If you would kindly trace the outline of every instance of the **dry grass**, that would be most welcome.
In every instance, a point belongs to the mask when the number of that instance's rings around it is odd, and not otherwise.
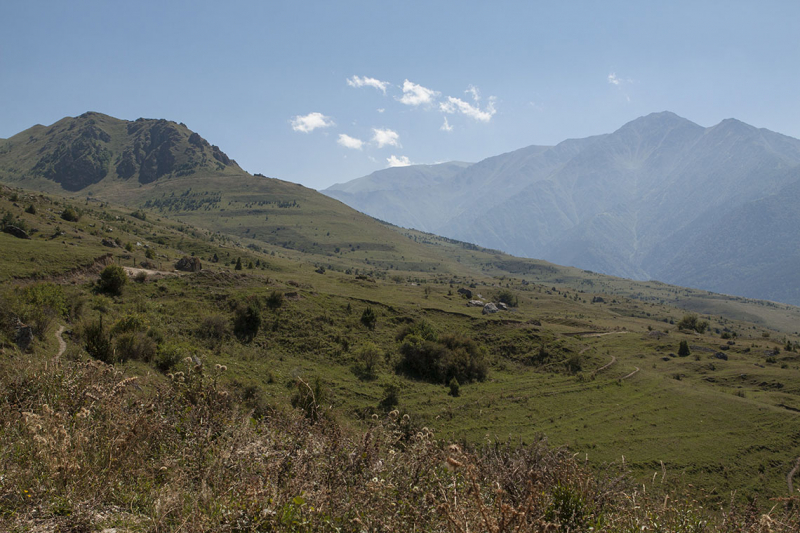
[[[549,448],[544,440],[526,447],[491,443],[476,451],[439,441],[425,428],[415,428],[409,418],[394,411],[384,419],[373,418],[370,427],[355,436],[324,417],[316,424],[298,412],[275,412],[256,420],[216,383],[224,367],[204,368],[188,358],[168,382],[139,383],[105,363],[34,359],[15,353],[0,355],[0,530],[90,531],[104,526],[136,531],[382,531],[505,532],[540,531],[788,532],[800,530],[800,516],[780,503],[766,516],[756,511],[757,507],[706,510],[697,502],[631,485],[617,467],[599,476],[564,450]]]

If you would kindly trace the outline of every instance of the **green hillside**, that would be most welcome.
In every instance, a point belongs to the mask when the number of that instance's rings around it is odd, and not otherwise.
[[[664,465],[670,479],[685,479],[722,501],[734,487],[748,494],[776,495],[785,492],[785,475],[797,454],[797,414],[800,410],[800,366],[794,336],[786,337],[742,321],[703,315],[710,325],[702,334],[677,328],[684,312],[673,307],[602,292],[567,288],[578,281],[564,277],[559,288],[549,284],[556,267],[529,262],[522,273],[516,260],[457,243],[378,225],[370,239],[353,240],[354,250],[324,252],[324,217],[319,217],[317,253],[301,252],[306,242],[295,241],[296,249],[214,233],[180,221],[154,211],[135,212],[85,200],[78,202],[5,189],[0,207],[7,223],[33,230],[30,241],[0,233],[4,253],[2,266],[8,314],[27,308],[13,293],[39,280],[59,283],[68,296],[69,312],[54,319],[34,342],[33,353],[47,354],[55,351],[54,327],[63,322],[72,332],[68,357],[86,359],[86,331],[102,317],[116,347],[114,359],[128,373],[148,375],[157,382],[176,360],[188,355],[199,358],[205,366],[227,365],[223,383],[254,409],[288,408],[294,380],[320,378],[329,398],[324,408],[347,425],[357,426],[373,413],[380,413],[390,384],[399,398],[399,408],[440,435],[477,444],[488,438],[532,443],[543,433],[551,442],[587,456],[592,465],[624,460],[636,477],[649,478]],[[486,380],[462,382],[459,397],[450,396],[446,382],[433,382],[402,369],[408,342],[397,340],[401,332],[415,324],[427,324],[440,340],[451,334],[474,344],[486,366]],[[143,261],[151,261],[142,283],[129,283],[120,298],[92,292],[97,273],[106,262],[139,267]],[[505,290],[519,300],[517,308],[483,316],[481,308],[471,307],[457,289],[467,289],[489,301]],[[251,305],[259,308],[260,328],[250,341],[234,334],[236,318]],[[192,253],[204,263],[202,272],[174,275],[171,271],[175,260]],[[269,181],[280,186],[274,202],[286,202],[301,187]],[[363,262],[365,256],[389,262],[406,257],[401,270]],[[77,223],[59,218],[67,205],[84,212]],[[360,250],[376,243],[379,230],[395,248]],[[308,192],[295,198],[301,207],[273,207],[275,212],[303,210]],[[367,307],[377,316],[372,330],[361,319]],[[677,357],[680,341],[687,341],[692,355]],[[103,241],[117,240],[123,248],[108,248]],[[331,244],[341,242],[331,227]],[[6,333],[6,347],[12,347],[12,333]],[[94,261],[109,252],[112,259]],[[435,342],[434,353],[446,346]],[[548,283],[528,280],[540,276]]]
[[[16,319],[33,326],[35,338],[26,353],[46,358],[56,352],[55,328],[62,323],[68,330],[66,358],[73,361],[104,360],[155,388],[166,384],[188,356],[208,369],[224,364],[228,370],[217,379],[236,401],[259,414],[290,410],[302,382],[323,395],[318,408],[350,431],[361,431],[368,421],[396,407],[409,415],[415,429],[428,428],[446,439],[479,446],[488,441],[534,443],[546,435],[552,445],[567,445],[596,469],[607,463],[623,464],[640,483],[658,474],[664,483],[691,484],[693,496],[717,507],[735,489],[740,498],[784,496],[787,474],[799,453],[797,426],[800,407],[797,307],[721,295],[650,282],[637,282],[508,255],[469,244],[382,223],[303,186],[243,172],[233,163],[192,166],[193,172],[179,175],[176,167],[148,182],[145,156],[136,174],[126,179],[115,171],[76,192],[63,189],[76,167],[67,164],[65,174],[36,174],[40,160],[53,161],[55,137],[83,127],[108,133],[111,168],[119,168],[128,147],[136,147],[137,124],[89,115],[49,128],[28,130],[37,150],[22,151],[19,134],[4,145],[2,180],[26,189],[3,189],[0,207],[4,227],[23,230],[30,240],[0,232],[0,279],[3,283],[3,340],[9,377],[19,356]],[[98,290],[98,273],[110,263],[126,267],[131,280],[118,297]],[[468,305],[469,299],[514,304],[491,315]],[[194,134],[173,123],[150,121],[150,137],[165,124],[179,132],[186,150]],[[176,261],[190,255],[203,263],[200,272],[173,272]],[[63,291],[63,303],[52,309],[41,302],[48,291]],[[689,316],[706,327],[686,325]],[[203,145],[207,164],[212,147]],[[32,192],[37,187],[60,194]]]

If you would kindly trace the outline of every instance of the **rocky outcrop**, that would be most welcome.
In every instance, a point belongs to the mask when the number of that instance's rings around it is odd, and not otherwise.
[[[497,313],[499,311],[496,305],[495,304],[490,302],[491,303],[486,303],[483,308],[482,312],[484,315]]]
[[[30,236],[25,231],[18,227],[13,225],[7,225],[1,230],[4,232],[18,238],[25,239],[30,239]]]
[[[467,302],[467,306],[470,307],[482,307],[486,304],[483,301],[479,300],[471,300]]]
[[[185,256],[178,261],[175,265],[175,269],[178,270],[188,272],[199,272],[202,268],[201,262],[198,258],[194,257]]]
[[[466,298],[470,300],[473,298],[473,294],[471,290],[464,288],[459,288],[457,292]]]

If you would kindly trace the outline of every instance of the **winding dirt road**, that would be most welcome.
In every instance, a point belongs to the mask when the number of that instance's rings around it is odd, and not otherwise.
[[[64,332],[65,328],[62,324],[55,333],[59,345],[59,349],[56,357],[61,357],[65,351],[67,346],[62,336],[63,331]]]

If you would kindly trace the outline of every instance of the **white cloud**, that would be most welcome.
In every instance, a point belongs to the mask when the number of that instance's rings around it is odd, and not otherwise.
[[[373,128],[373,136],[372,141],[378,145],[378,149],[388,145],[393,146],[400,147],[399,136],[395,131],[388,129],[383,129]]]
[[[621,84],[622,80],[621,80],[617,77],[615,73],[611,72],[607,77],[608,83],[619,86]]]
[[[444,122],[440,128],[440,130],[448,132],[452,132],[453,130],[453,126],[449,125],[447,118],[448,117],[444,117]]]
[[[344,147],[352,149],[356,149],[361,150],[364,144],[364,141],[350,136],[345,134],[340,134],[337,143]]]
[[[476,104],[480,101],[480,93],[477,87],[470,85],[465,92],[467,94],[471,94],[473,99],[474,100]]]
[[[386,92],[386,88],[390,85],[389,82],[381,81],[377,79],[368,77],[361,77],[354,75],[353,77],[346,80],[348,85],[352,87],[358,88],[366,86],[373,87],[381,91],[385,96]]]
[[[324,128],[336,125],[331,118],[318,112],[313,112],[303,116],[295,116],[291,121],[292,130],[307,133],[309,133],[318,128]]]
[[[494,104],[494,97],[489,98],[488,104],[484,110],[470,104],[458,98],[448,96],[446,102],[440,103],[440,111],[451,114],[459,112],[476,120],[483,122],[489,122],[496,111]]]
[[[415,84],[406,79],[403,85],[403,96],[397,99],[402,103],[407,105],[416,106],[423,104],[431,104],[440,93],[417,84]]]
[[[386,159],[389,167],[402,167],[409,166],[412,164],[407,156],[402,156],[398,157],[393,155]]]
[[[383,108],[378,108],[377,111],[379,113],[384,113],[385,109]]]

